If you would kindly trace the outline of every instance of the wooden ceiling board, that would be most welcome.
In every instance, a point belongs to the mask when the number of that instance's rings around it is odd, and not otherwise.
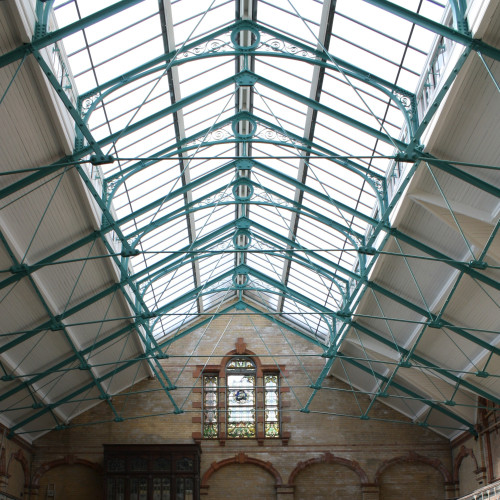
[[[469,362],[483,352],[484,348],[470,340],[466,339],[447,329],[438,329],[428,327],[421,337],[415,352],[419,355],[434,363],[439,366],[452,370],[464,370],[469,364]]]
[[[15,284],[0,291],[0,316],[2,320],[0,332],[5,335],[14,332],[30,330],[46,322],[49,318],[39,299],[27,277],[25,277]],[[0,346],[13,340],[13,336],[3,337],[0,337]]]

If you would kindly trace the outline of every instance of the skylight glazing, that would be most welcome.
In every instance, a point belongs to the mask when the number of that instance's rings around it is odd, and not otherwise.
[[[356,248],[363,245],[376,205],[387,202],[380,186],[390,163],[386,157],[397,151],[400,131],[407,122],[398,99],[414,91],[434,35],[361,0],[337,0],[335,10],[315,0],[244,1],[220,0],[158,2],[147,0],[64,39],[64,47],[77,89],[89,111],[85,118],[92,134],[116,161],[98,166],[104,196],[116,217],[121,232],[138,254],[128,257],[147,310],[158,315],[153,327],[155,337],[171,335],[201,312],[220,307],[221,301],[249,297],[270,313],[276,313],[327,344],[332,330],[318,313],[325,308],[336,311],[345,307],[352,276],[359,268]],[[60,0],[55,2],[55,15],[60,28],[116,2]],[[436,21],[442,17],[444,6],[433,0],[405,2],[403,6]],[[241,19],[253,22],[252,29],[227,29]],[[256,163],[241,167],[237,158],[254,158]],[[254,75],[236,83],[235,75]]]

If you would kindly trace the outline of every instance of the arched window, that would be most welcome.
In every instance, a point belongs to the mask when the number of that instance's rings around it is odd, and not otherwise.
[[[226,366],[226,381],[227,385],[226,398],[226,432],[228,438],[256,438],[256,432],[256,368],[254,362],[247,358],[240,357],[231,359]]]
[[[203,414],[202,435],[204,439],[229,438],[227,439],[276,438],[281,437],[280,412],[280,389],[278,372],[258,369],[257,365],[253,359],[248,356],[242,355],[231,357],[218,371],[212,370],[204,372],[202,377],[203,385],[202,410]],[[221,379],[225,379],[225,384],[221,383]]]

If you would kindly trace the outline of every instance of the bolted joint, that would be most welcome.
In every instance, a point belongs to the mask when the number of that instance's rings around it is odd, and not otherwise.
[[[13,274],[27,275],[29,272],[30,268],[28,265],[24,264],[15,264],[17,265],[13,265],[10,269],[10,272]]]
[[[252,168],[255,164],[255,162],[249,159],[245,158],[239,158],[241,159],[236,160],[235,164],[237,168],[237,170],[251,170]]]
[[[247,229],[251,227],[251,223],[252,224],[250,219],[244,216],[240,217],[235,221],[235,226],[239,229]]]
[[[110,164],[114,162],[115,158],[111,155],[91,155],[90,158],[90,163],[95,166],[105,164]]]
[[[152,312],[148,312],[150,313],[142,313],[139,317],[144,320],[147,320],[152,319],[157,317],[157,314]]]
[[[397,153],[394,158],[396,162],[409,163],[413,163],[418,160],[418,155],[415,153]]]
[[[377,251],[375,247],[369,246],[360,246],[357,250],[359,254],[368,255],[372,256],[375,255]]]
[[[139,256],[141,253],[141,251],[137,249],[122,249],[120,256],[126,258],[130,257]]]
[[[238,310],[245,310],[247,306],[246,305],[243,301],[239,300],[235,305],[235,309]]]
[[[243,71],[235,75],[235,81],[237,85],[242,86],[252,86],[257,82],[258,78],[258,76],[254,74],[247,71]]]
[[[337,318],[344,320],[350,320],[352,316],[351,312],[347,310],[340,310],[335,314]]]
[[[484,270],[488,268],[488,264],[487,263],[483,261],[471,260],[469,263],[469,267],[473,269],[475,269]]]
[[[434,318],[427,323],[428,327],[436,329],[441,329],[444,325],[444,321],[440,319],[436,318]]]

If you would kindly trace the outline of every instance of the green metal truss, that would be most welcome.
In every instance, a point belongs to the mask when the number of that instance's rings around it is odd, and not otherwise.
[[[175,414],[183,411],[171,393],[175,387],[161,361],[172,344],[211,322],[198,302],[206,296],[230,292],[233,303],[212,314],[226,315],[243,310],[257,314],[316,346],[327,360],[303,409],[306,413],[334,364],[347,363],[385,384],[361,418],[367,419],[374,400],[386,397],[390,387],[455,421],[458,427],[474,433],[473,424],[452,411],[450,401],[438,403],[399,383],[396,368],[390,377],[373,369],[368,363],[350,358],[342,352],[342,340],[355,330],[394,350],[398,366],[420,366],[472,393],[500,404],[498,397],[416,352],[417,342],[411,349],[392,341],[355,318],[357,307],[368,292],[379,294],[424,318],[422,329],[447,330],[498,357],[499,348],[370,279],[370,274],[390,240],[400,241],[489,288],[500,291],[500,282],[488,272],[484,256],[464,263],[390,225],[391,216],[419,165],[427,162],[443,172],[500,199],[500,188],[424,151],[420,140],[470,54],[476,52],[500,61],[500,50],[472,37],[468,31],[464,0],[451,0],[454,29],[385,0],[365,1],[466,47],[426,113],[418,119],[416,95],[408,89],[373,74],[320,48],[326,39],[311,44],[255,20],[237,20],[106,81],[80,95],[75,107],[41,50],[141,2],[124,0],[53,32],[46,31],[52,2],[37,2],[38,22],[33,40],[0,57],[0,69],[32,55],[75,123],[75,151],[46,166],[35,166],[33,171],[0,189],[0,199],[9,200],[30,188],[36,189],[39,183],[74,167],[102,215],[101,226],[34,263],[18,262],[2,234],[1,241],[13,262],[0,283],[0,290],[28,282],[43,304],[49,319],[26,331],[3,332],[7,339],[0,347],[3,354],[45,331],[61,331],[71,348],[72,355],[47,367],[43,373],[23,374],[19,386],[0,394],[0,402],[31,388],[58,372],[85,369],[91,382],[42,408],[34,395],[36,412],[10,428],[13,434],[50,412],[57,430],[68,427],[55,413],[58,407],[83,397],[90,388],[98,388],[99,399],[107,402],[116,422],[123,420],[102,383],[112,375],[145,362],[161,384]],[[171,104],[108,134],[97,136],[89,125],[92,114],[116,93],[149,77],[172,76],[175,67],[218,58],[232,58],[238,62],[236,72],[182,98],[171,89]],[[368,88],[383,95],[401,115],[407,131],[405,138],[388,134],[383,122],[374,126],[322,103],[320,83],[315,97],[309,97],[259,73],[254,63],[264,57],[311,66],[317,71],[352,80],[361,89]],[[119,271],[120,279],[55,316],[32,276],[41,268],[61,265],[72,252],[100,242],[107,252],[101,258],[111,259]],[[258,88],[274,93],[313,114],[313,125],[305,136],[295,133],[292,126],[273,120],[254,105],[227,113],[224,117],[187,135],[179,124],[183,112],[224,90],[247,93],[255,100]],[[313,132],[319,114],[355,130],[375,144],[384,143],[394,150],[385,158],[411,166],[397,191],[389,194],[389,179],[355,155],[342,154],[317,140]],[[316,159],[327,160],[330,169],[347,177],[353,176],[376,201],[372,213],[318,188],[275,167],[271,160],[258,159],[258,148],[273,146],[283,153],[271,159],[284,161],[291,155],[300,156],[304,169]],[[236,216],[200,237],[190,236],[187,244],[136,271],[130,271],[132,259],[146,254],[141,244],[149,237],[183,219],[191,233],[194,218],[230,206]],[[130,308],[129,324],[96,341],[90,348],[79,349],[68,332],[73,315],[118,292]],[[122,190],[135,179],[174,158],[181,164],[181,186],[118,217],[113,209]],[[117,142],[167,118],[173,121],[175,140],[148,156],[134,158],[125,166],[103,173],[100,185],[96,185],[87,168],[119,164],[125,159],[111,153]],[[138,358],[117,364],[113,371],[102,377],[95,376],[87,357],[91,352],[128,335],[138,335],[145,349]],[[351,267],[322,254],[322,248],[309,248],[298,237],[299,220],[313,221],[323,230],[342,239],[355,256],[357,266]],[[292,266],[315,274],[339,297],[337,308],[315,300],[295,288],[289,280]],[[147,295],[188,264],[193,268],[193,286],[188,291],[153,308],[148,302]],[[234,148],[234,158],[192,179],[185,176],[186,167],[199,151],[222,146]],[[159,335],[160,320],[182,306],[197,302],[196,321],[184,324],[175,334]],[[253,210],[263,207],[277,213],[292,213],[296,223],[285,237],[252,216]],[[299,305],[304,315],[318,315],[329,333],[325,339],[292,320],[283,305],[287,300]],[[196,266],[213,256],[233,254],[235,264],[201,283]],[[244,31],[259,39],[266,35],[294,47],[293,54],[256,44],[245,46],[236,41]],[[271,276],[248,262],[251,255],[277,258],[284,264],[285,277]],[[252,293],[278,296],[281,306],[273,312],[251,302]],[[258,175],[285,187],[295,198],[257,181]],[[204,50],[221,37],[230,37],[231,43]],[[119,240],[119,251],[108,241],[111,233]],[[340,216],[338,221],[320,209],[320,205]],[[171,201],[177,207],[155,215]],[[226,138],[213,138],[215,132],[227,132]],[[247,192],[262,194],[262,199],[253,199]],[[269,136],[255,134],[260,126]],[[220,178],[229,178],[225,184],[215,185]],[[4,381],[14,380],[5,370]],[[241,285],[237,279],[243,275],[247,281]],[[496,236],[496,230],[490,237],[487,248]],[[263,248],[250,247],[250,240]],[[236,245],[238,235],[244,243]]]

